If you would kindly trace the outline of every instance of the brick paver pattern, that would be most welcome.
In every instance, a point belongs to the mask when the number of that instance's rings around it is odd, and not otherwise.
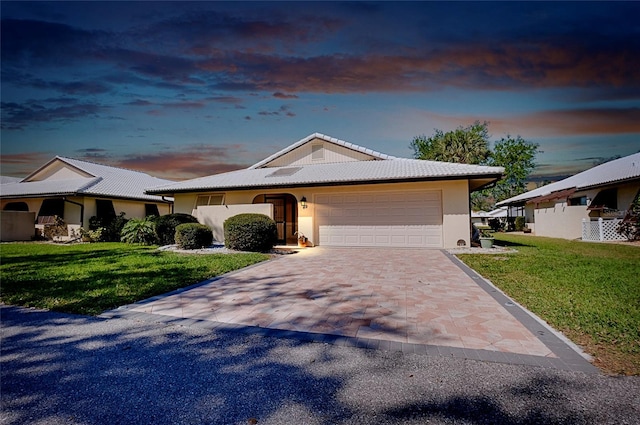
[[[327,248],[315,247],[269,261],[225,276],[212,282],[135,307],[134,311],[171,316],[276,329],[368,338],[391,341],[487,350],[552,357],[556,357],[543,343],[439,250],[413,249],[397,249]]]

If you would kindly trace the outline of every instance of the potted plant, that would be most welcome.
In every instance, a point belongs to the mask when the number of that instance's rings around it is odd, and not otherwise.
[[[482,248],[492,248],[495,240],[492,231],[488,228],[483,228],[485,229],[480,229],[480,244]]]
[[[295,232],[295,233],[297,236],[298,243],[298,247],[303,248],[307,246],[307,237],[301,232]]]

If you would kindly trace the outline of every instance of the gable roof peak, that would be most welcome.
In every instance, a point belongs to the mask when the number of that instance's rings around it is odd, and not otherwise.
[[[247,168],[252,169],[260,168],[280,157],[290,152],[299,147],[316,139],[320,139],[327,142],[369,155],[378,160],[396,159],[396,157],[389,155],[367,148],[339,139],[329,136],[325,134],[316,132],[296,142],[268,157]]]

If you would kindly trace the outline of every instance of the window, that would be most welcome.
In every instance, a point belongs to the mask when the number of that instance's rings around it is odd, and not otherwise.
[[[324,151],[322,143],[317,145],[312,145],[312,160],[323,160],[324,158]]]
[[[96,204],[97,214],[98,219],[112,219],[116,217],[115,210],[113,206],[113,202],[110,200],[96,200]]]
[[[155,204],[145,204],[145,217],[152,216],[160,216],[158,206]]]
[[[196,208],[200,206],[217,205],[223,205],[224,198],[224,194],[211,194],[209,195],[198,195],[196,202]]]
[[[587,198],[586,196],[582,196],[580,197],[570,198],[568,201],[568,205],[571,206],[586,206],[587,204]]]
[[[60,198],[55,199],[45,199],[42,204],[38,213],[38,216],[57,216],[64,219],[64,200]]]

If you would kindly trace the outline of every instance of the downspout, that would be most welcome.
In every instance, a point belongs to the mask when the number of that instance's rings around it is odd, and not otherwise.
[[[69,200],[65,197],[63,197],[63,201],[66,202],[76,205],[80,206],[81,210],[81,222],[80,224],[82,228],[84,224],[84,205],[80,203],[78,203],[74,201]]]
[[[173,214],[174,212],[174,202],[170,201],[169,202],[166,198],[165,200],[165,196],[162,196],[161,199],[166,202],[170,204],[170,214]]]

